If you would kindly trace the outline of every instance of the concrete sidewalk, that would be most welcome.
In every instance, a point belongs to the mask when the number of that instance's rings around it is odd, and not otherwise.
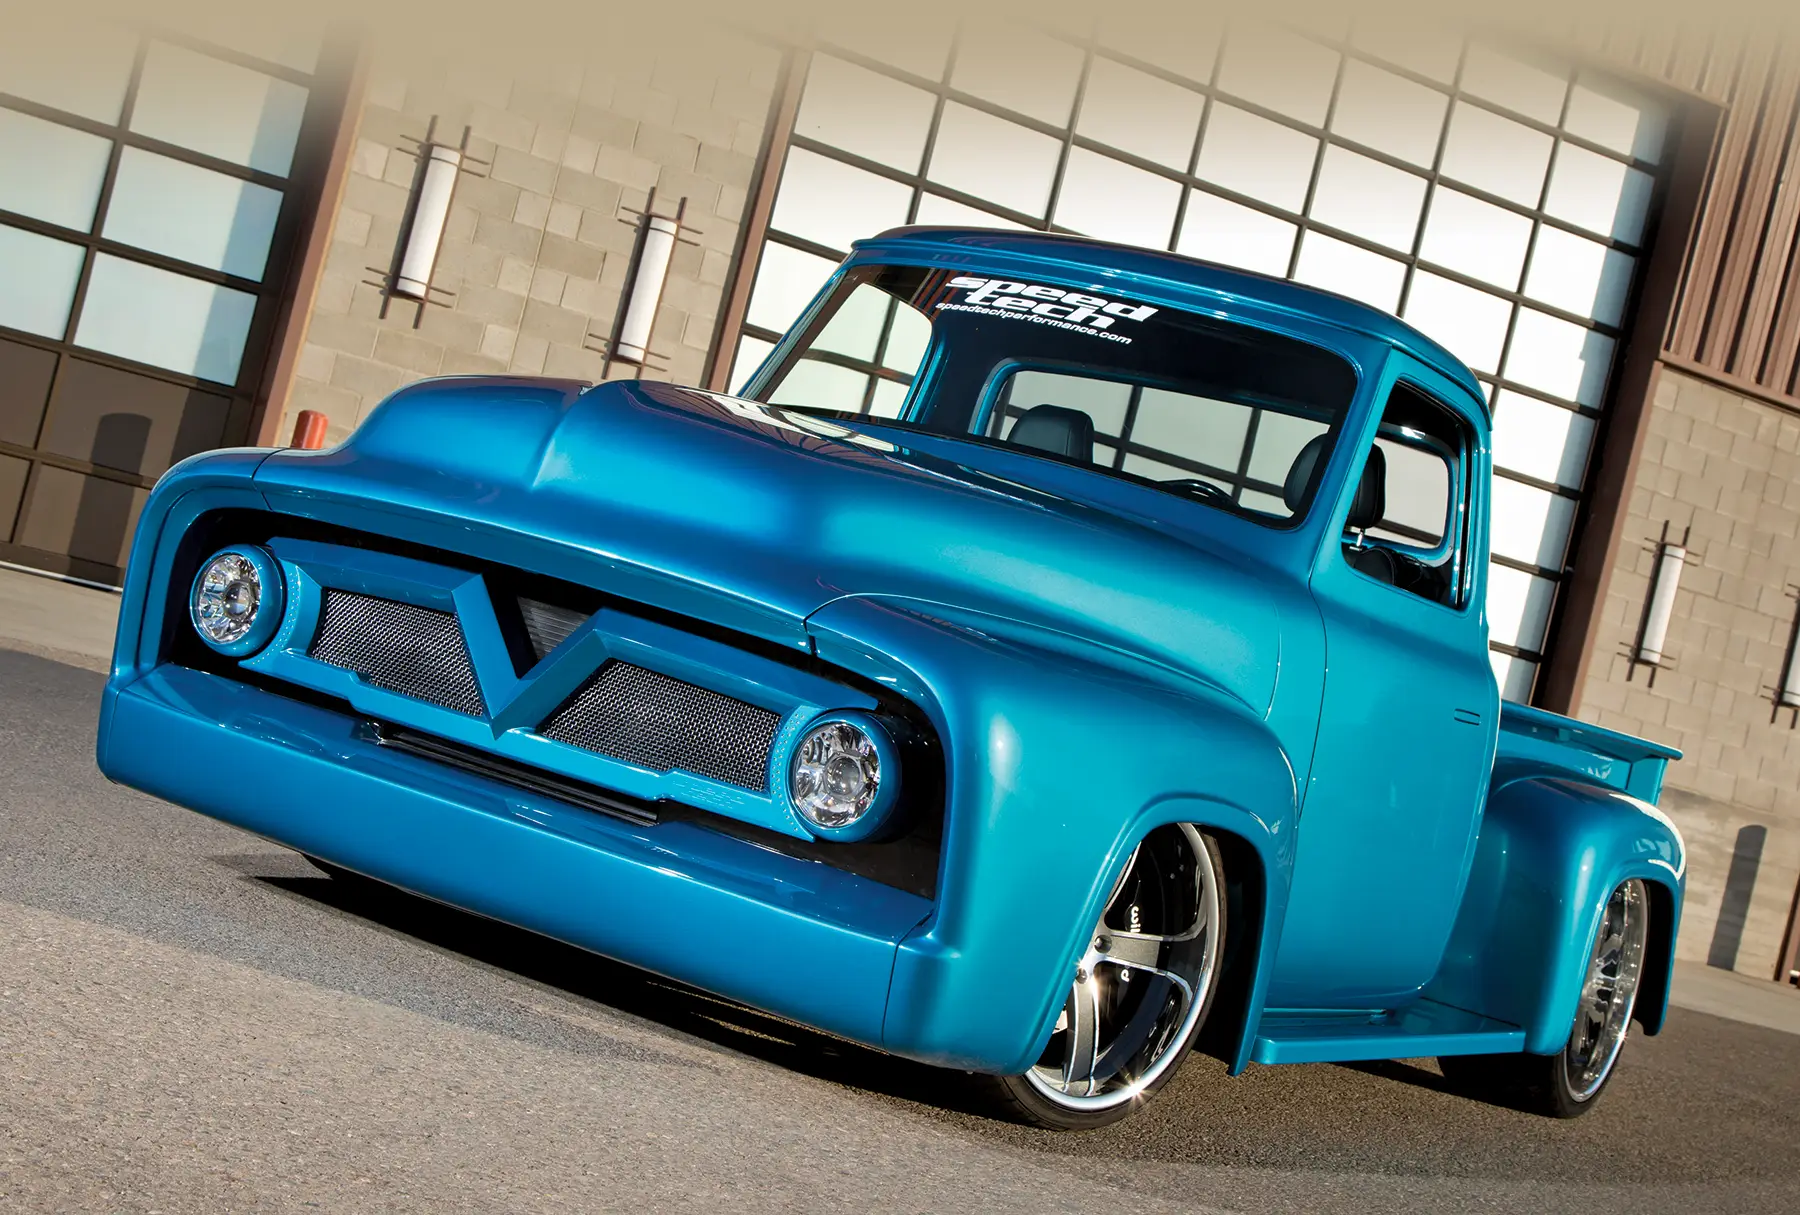
[[[118,594],[0,567],[0,647],[22,650],[68,664],[104,673],[110,661],[119,602]],[[1691,962],[1679,962],[1670,1002],[1675,1006],[1790,1033],[1800,1034],[1800,989]]]
[[[0,568],[0,645],[103,673],[110,663],[119,606],[119,594],[8,568]]]

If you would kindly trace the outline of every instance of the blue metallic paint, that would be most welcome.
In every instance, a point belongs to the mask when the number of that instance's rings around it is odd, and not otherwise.
[[[1468,370],[1397,320],[1333,296],[1170,258],[1033,236],[913,232],[862,244],[854,259],[1045,273],[1286,332],[1343,353],[1361,375],[1348,425],[1319,482],[1324,509],[1280,530],[1097,472],[872,421],[851,425],[671,386],[467,378],[426,382],[393,394],[344,445],[326,452],[222,452],[184,462],[162,480],[141,515],[96,753],[108,775],[352,868],[904,1055],[978,1070],[1021,1072],[1041,1051],[1101,903],[1137,841],[1158,824],[1190,820],[1239,839],[1263,880],[1232,1063],[1560,1047],[1600,906],[1616,882],[1642,875],[1681,903],[1682,844],[1651,802],[1672,751],[1543,713],[1499,707],[1484,649],[1485,495],[1474,494],[1478,554],[1468,610],[1374,599],[1338,551],[1347,494],[1387,384],[1406,375],[1465,412],[1486,466],[1487,407]],[[824,661],[912,701],[942,741],[947,809],[936,902],[678,822],[636,828],[368,744],[349,716],[163,661],[178,542],[201,518],[228,508],[333,524],[564,580]],[[346,700],[354,709],[642,797],[667,794],[790,835],[808,834],[786,803],[784,758],[762,798],[679,773],[649,773],[537,737],[526,728],[613,653],[780,712],[784,746],[821,710],[873,708],[840,685],[731,644],[609,608],[524,676],[506,660],[482,578],[430,562],[279,536],[273,547],[294,590],[280,637],[247,667]],[[320,589],[334,585],[459,611],[490,715],[473,719],[385,693],[303,654]],[[234,799],[202,776],[219,763],[270,773],[267,797]],[[1378,932],[1359,929],[1369,881],[1382,883]]]

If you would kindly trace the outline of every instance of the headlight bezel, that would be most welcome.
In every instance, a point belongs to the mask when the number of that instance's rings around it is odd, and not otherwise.
[[[189,622],[199,640],[214,652],[232,658],[246,658],[262,650],[276,634],[285,611],[286,588],[279,563],[267,550],[257,545],[234,544],[220,548],[200,563],[189,589],[187,600]],[[219,641],[202,624],[201,597],[208,575],[218,563],[235,556],[248,565],[256,580],[257,600],[249,626],[243,633],[228,641]]]
[[[876,836],[892,824],[903,780],[900,752],[892,731],[875,716],[857,710],[832,710],[813,717],[799,734],[787,758],[787,796],[790,808],[807,831],[822,839],[843,842],[863,841]],[[868,740],[876,762],[876,789],[865,810],[857,817],[841,824],[829,824],[813,818],[803,803],[798,786],[798,775],[808,742],[823,729],[848,726]]]

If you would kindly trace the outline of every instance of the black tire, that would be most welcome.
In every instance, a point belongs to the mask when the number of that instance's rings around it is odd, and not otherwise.
[[[1182,1013],[1178,1039],[1157,1050],[1149,1066],[1154,1072],[1146,1082],[1128,1078],[1119,1088],[1130,1095],[1100,1108],[1077,1108],[1082,1098],[1056,1098],[1030,1075],[982,1078],[991,1109],[1012,1120],[1052,1130],[1089,1130],[1116,1123],[1136,1112],[1179,1071],[1206,1022],[1224,969],[1228,897],[1222,857],[1216,841],[1193,827],[1180,825],[1154,830],[1133,855],[1096,927],[1096,939],[1124,931],[1114,920],[1143,910],[1141,904],[1150,896],[1142,880],[1149,876],[1141,870],[1154,869],[1163,885],[1155,912],[1162,913],[1182,905],[1180,866],[1171,863],[1176,852],[1159,833],[1179,832],[1188,852],[1197,840],[1210,867],[1211,897],[1206,920],[1204,967],[1198,979],[1206,984],[1199,997],[1197,1015],[1189,1016],[1191,1007]],[[1155,989],[1146,987],[1144,981],[1137,1011],[1125,1017],[1127,1031],[1143,1018],[1157,1028],[1162,1024],[1148,1006]],[[1045,1053],[1046,1061],[1056,1054],[1065,1034],[1060,1025]],[[1099,964],[1125,974],[1131,968],[1100,956]],[[1203,890],[1205,876],[1196,865],[1196,885]],[[1172,983],[1161,999],[1179,991]],[[1099,983],[1099,969],[1094,967],[1095,983]]]
[[[1603,1029],[1610,1029],[1617,1020],[1617,1040],[1608,1039],[1604,1063],[1595,1067],[1596,1052],[1602,1048],[1588,1035],[1595,1023],[1585,1010],[1578,1012],[1568,1043],[1554,1055],[1512,1054],[1439,1057],[1439,1065],[1449,1084],[1467,1095],[1554,1118],[1575,1118],[1593,1108],[1615,1074],[1634,1009],[1649,926],[1650,902],[1642,882],[1635,879],[1622,884],[1609,897],[1588,963],[1584,998],[1610,965],[1616,970]],[[1615,914],[1619,915],[1617,957],[1608,950]],[[1571,1065],[1582,1060],[1586,1072],[1578,1077]]]

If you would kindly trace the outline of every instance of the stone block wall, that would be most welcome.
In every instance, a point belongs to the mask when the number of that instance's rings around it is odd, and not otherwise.
[[[1669,769],[1664,805],[1689,845],[1688,894],[1678,955],[1772,979],[1800,877],[1800,734],[1793,711],[1774,706],[1800,595],[1800,417],[1665,366],[1660,373],[1623,538],[1604,605],[1602,629],[1577,714],[1587,720],[1672,744],[1686,755]],[[1655,569],[1655,546],[1666,520],[1673,540],[1688,528],[1689,560],[1683,571],[1665,652],[1667,667],[1656,672],[1630,661]]]
[[[373,50],[352,160],[277,441],[286,441],[298,410],[319,410],[329,419],[328,443],[342,439],[388,392],[431,375],[516,372],[599,381],[633,246],[633,221],[654,186],[658,213],[670,214],[685,196],[688,242],[677,246],[650,345],[657,364],[642,375],[685,383],[700,382],[780,69],[781,55],[770,43],[714,28],[695,28],[665,48],[630,38],[603,40],[561,66],[480,65],[472,53],[455,60],[393,59]],[[417,166],[416,148],[435,115],[439,139],[453,143],[470,127],[469,157],[488,166],[459,179],[434,274],[445,307],[392,298],[382,316],[381,278],[393,262]],[[637,375],[636,368],[614,363],[609,378]]]

